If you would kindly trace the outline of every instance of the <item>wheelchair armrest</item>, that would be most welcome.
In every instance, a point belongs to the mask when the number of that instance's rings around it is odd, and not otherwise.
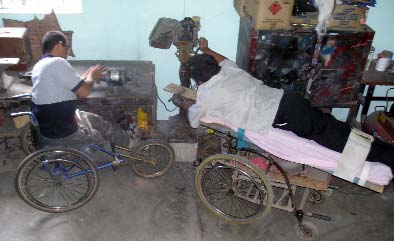
[[[32,96],[32,94],[30,93],[22,93],[24,94],[20,94],[12,96],[11,98],[15,100],[28,97],[29,98],[33,97]]]
[[[34,114],[31,112],[15,112],[17,113],[12,113],[11,112],[10,117],[14,117],[12,118],[16,117],[28,115],[31,116]]]
[[[3,100],[9,100],[7,101],[15,100],[26,99],[30,99],[32,98],[32,94],[30,93],[22,93],[24,94],[13,95],[15,96],[7,97],[3,98]]]

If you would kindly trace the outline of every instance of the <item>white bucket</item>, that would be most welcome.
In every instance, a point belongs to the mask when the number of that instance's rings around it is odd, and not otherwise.
[[[379,58],[377,61],[375,69],[378,71],[385,71],[389,65],[390,63],[390,58]]]

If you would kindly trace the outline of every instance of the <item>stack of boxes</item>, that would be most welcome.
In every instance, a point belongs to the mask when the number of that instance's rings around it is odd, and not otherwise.
[[[309,99],[312,105],[319,107],[338,108],[350,108],[348,120],[349,124],[356,115],[359,95],[362,85],[361,80],[367,58],[374,36],[374,31],[364,24],[366,9],[351,5],[337,4],[329,20],[326,33],[319,35],[314,30],[318,22],[318,13],[313,5],[310,9],[300,7],[295,0],[234,0],[234,6],[241,17],[237,50],[237,64],[256,78],[262,80],[265,85],[276,88],[281,88],[287,91],[299,93]],[[312,11],[301,15],[293,16],[293,10],[299,14],[306,11]]]
[[[318,12],[307,13],[297,16],[292,16],[292,13],[294,5],[294,0],[234,0],[233,4],[240,17],[247,18],[254,27],[255,30],[286,30],[291,29],[292,25],[307,25],[312,28],[317,24]],[[359,30],[365,22],[366,16],[366,8],[365,8],[343,4],[337,4],[331,17],[328,23],[328,28],[335,30]]]
[[[234,7],[241,17],[248,18],[256,30],[267,30],[288,29],[291,27],[290,18],[294,4],[294,0],[234,0]]]

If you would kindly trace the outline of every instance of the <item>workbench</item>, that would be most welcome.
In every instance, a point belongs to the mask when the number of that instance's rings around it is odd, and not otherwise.
[[[79,74],[85,72],[91,65],[100,64],[104,65],[110,69],[126,70],[129,75],[127,80],[118,85],[113,85],[109,84],[104,81],[95,84],[91,93],[87,98],[77,98],[77,105],[80,110],[87,111],[101,115],[107,120],[113,123],[119,124],[123,129],[128,128],[128,124],[136,124],[142,138],[149,138],[155,133],[156,129],[157,90],[155,84],[155,65],[150,61],[110,61],[82,60],[78,61],[70,61],[70,63]],[[31,92],[32,88],[32,81],[21,78],[18,72],[7,71],[2,73],[1,80],[4,87],[0,94],[0,106],[4,111],[4,113],[8,113],[7,109],[12,108],[11,103],[16,101],[10,101],[4,99],[14,95]]]
[[[363,86],[361,89],[361,94],[366,90],[366,94],[361,103],[362,107],[361,114],[361,122],[364,121],[368,113],[371,101],[394,101],[394,96],[389,97],[383,96],[375,96],[374,91],[376,86],[394,86],[394,74],[389,72],[385,71],[384,72],[375,70],[376,60],[373,60],[370,65],[369,70],[365,71],[363,76],[361,82]],[[389,67],[394,65],[393,59],[390,63]]]

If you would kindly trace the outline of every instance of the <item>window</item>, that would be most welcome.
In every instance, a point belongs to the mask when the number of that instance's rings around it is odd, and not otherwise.
[[[0,0],[0,13],[49,13],[53,10],[57,13],[82,13],[81,0]]]

